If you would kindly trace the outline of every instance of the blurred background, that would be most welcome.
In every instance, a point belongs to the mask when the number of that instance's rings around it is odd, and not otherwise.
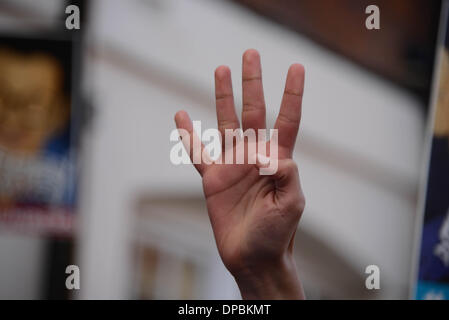
[[[308,299],[408,299],[414,281],[415,230],[419,215],[419,185],[427,155],[425,146],[440,12],[440,1],[280,0],[104,0],[86,1],[38,0],[0,0],[0,67],[21,79],[11,84],[0,76],[0,94],[21,88],[37,99],[33,92],[48,92],[41,102],[49,108],[25,109],[14,115],[6,109],[7,93],[0,97],[0,152],[0,185],[4,190],[0,198],[0,298],[115,299],[240,299],[237,287],[219,259],[207,215],[199,176],[191,166],[174,166],[169,160],[175,111],[187,109],[194,120],[203,120],[203,128],[216,127],[213,70],[220,64],[231,66],[237,109],[241,111],[241,54],[250,47],[261,52],[268,125],[272,127],[280,105],[288,65],[299,61],[307,69],[301,129],[294,156],[299,166],[307,204],[297,234],[295,254]],[[23,171],[30,163],[36,163],[35,172],[60,170],[62,178],[48,181],[50,192],[41,192],[36,202],[33,189],[25,196],[11,190],[6,181],[7,172],[20,172],[11,180],[23,187]],[[71,263],[80,267],[81,289],[72,291],[65,289],[65,267]],[[77,4],[81,10],[81,30],[65,30],[66,5]],[[365,267],[372,264],[380,266],[381,290],[365,289]],[[365,29],[366,7],[371,4],[379,5],[381,30]],[[7,129],[31,113],[42,115],[21,129]],[[39,165],[57,159],[49,165]]]

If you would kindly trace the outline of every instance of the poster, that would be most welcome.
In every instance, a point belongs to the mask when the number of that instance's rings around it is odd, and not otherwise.
[[[418,282],[416,288],[415,299],[449,299],[449,25],[447,21],[448,8],[446,5],[443,34],[444,45],[439,48],[441,57],[437,74],[437,90],[435,102],[435,112],[433,124],[431,147],[425,195],[424,213],[419,258]]]
[[[72,85],[72,41],[65,40],[31,37],[22,37],[0,36],[0,106],[0,228],[5,228],[28,232],[48,234],[71,234],[73,227],[73,216],[75,209],[76,182],[74,154],[71,147],[72,135],[71,113]]]

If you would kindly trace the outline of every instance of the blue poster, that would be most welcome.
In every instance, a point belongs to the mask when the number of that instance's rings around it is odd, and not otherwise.
[[[71,143],[72,134],[71,121],[72,44],[68,41],[31,38],[0,37],[0,122],[0,228],[24,232],[70,235],[73,227],[73,215],[75,207],[75,166]]]
[[[415,294],[415,299],[449,299],[449,26],[447,22],[448,10],[446,9],[444,36],[444,45],[438,48],[441,57],[438,70],[438,83],[435,104],[435,114],[433,124],[430,160],[428,171],[421,242],[419,260],[418,281]]]

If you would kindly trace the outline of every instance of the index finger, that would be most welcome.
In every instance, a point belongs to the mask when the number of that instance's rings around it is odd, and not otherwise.
[[[187,112],[183,111],[178,111],[175,116],[175,120],[181,140],[188,153],[193,165],[197,170],[202,177],[206,170],[210,166],[207,164],[211,162],[207,151],[195,131],[191,120]],[[206,162],[203,162],[203,157],[206,157]]]

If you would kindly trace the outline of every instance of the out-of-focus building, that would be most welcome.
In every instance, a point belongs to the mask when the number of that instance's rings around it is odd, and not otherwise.
[[[298,163],[307,205],[297,233],[296,256],[307,296],[311,298],[343,298],[392,299],[408,297],[414,238],[414,225],[417,209],[417,189],[423,155],[424,130],[427,116],[422,100],[415,95],[297,33],[252,12],[231,1],[176,0],[97,0],[90,2],[85,33],[84,76],[82,84],[94,107],[94,116],[83,134],[80,187],[79,222],[75,263],[80,266],[82,281],[76,298],[151,298],[155,299],[174,298],[239,298],[238,290],[219,259],[204,204],[200,178],[191,166],[174,166],[168,159],[173,142],[168,139],[174,127],[173,117],[176,111],[186,108],[194,120],[201,120],[204,128],[216,127],[215,116],[213,71],[218,65],[225,64],[231,67],[237,107],[241,111],[241,55],[245,49],[256,48],[261,52],[268,125],[272,126],[278,111],[288,65],[301,62],[307,71],[301,128],[294,156]],[[0,237],[0,256],[12,256],[11,260],[0,259],[0,297],[38,297],[40,283],[34,267],[41,266],[39,250],[42,239],[2,233]],[[381,290],[371,292],[365,288],[365,267],[372,264],[379,265],[381,272]],[[0,28],[24,20],[0,9]],[[11,282],[25,272],[32,279],[26,291],[20,281]],[[35,1],[18,1],[26,8],[31,8]],[[30,270],[13,268],[13,265],[29,266]],[[54,2],[44,1],[53,8]]]

